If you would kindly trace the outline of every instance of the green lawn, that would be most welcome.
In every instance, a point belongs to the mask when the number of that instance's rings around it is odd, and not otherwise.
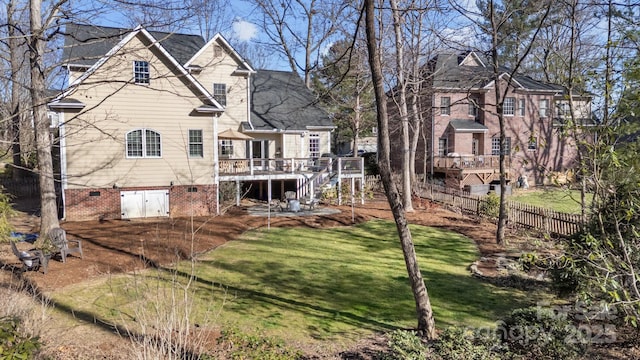
[[[571,190],[556,188],[544,188],[539,190],[538,189],[523,191],[525,192],[515,192],[510,198],[510,200],[516,201],[536,206],[547,208],[555,211],[569,213],[581,213],[580,198],[580,190]],[[587,205],[591,204],[592,194],[588,194],[587,199]]]
[[[177,307],[173,302],[181,298],[182,291],[173,291],[163,286],[173,282],[183,284],[190,279],[191,294],[197,294],[197,302],[187,302],[194,322],[212,322],[216,324],[288,339],[295,342],[353,340],[370,332],[415,326],[415,308],[394,223],[386,221],[372,221],[358,226],[326,229],[290,228],[261,229],[247,233],[242,240],[231,242],[207,255],[194,265],[194,277],[189,277],[191,263],[181,263],[176,271],[147,271],[134,276],[120,276],[89,284],[80,284],[54,294],[54,299],[61,304],[96,316],[107,321],[135,320],[142,323],[141,306],[152,314],[159,311],[151,306],[157,302]],[[412,226],[415,245],[434,309],[437,326],[442,328],[448,325],[490,326],[502,315],[514,308],[528,305],[535,301],[530,294],[487,284],[471,276],[467,268],[479,256],[472,241],[459,234],[432,228]],[[167,281],[162,285],[157,278]]]

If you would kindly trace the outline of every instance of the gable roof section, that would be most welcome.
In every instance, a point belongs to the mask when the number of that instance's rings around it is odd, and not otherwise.
[[[479,89],[492,86],[493,80],[493,72],[492,68],[484,64],[483,59],[473,51],[460,53],[454,52],[443,52],[436,55],[429,61],[429,65],[433,78],[433,87],[443,89]],[[555,93],[564,91],[561,86],[540,81],[535,80],[527,76],[519,74],[515,74],[512,78],[514,86],[519,87],[525,90],[534,91],[551,92]],[[510,70],[502,67],[500,77],[510,74]],[[476,63],[482,66],[475,66]]]
[[[251,84],[251,113],[250,124],[243,124],[245,130],[262,131],[270,131],[277,130],[297,132],[315,129],[330,129],[335,128],[327,112],[320,108],[315,97],[296,73],[290,72],[266,70],[258,70],[253,77]]]
[[[197,109],[198,111],[207,112],[221,112],[225,110],[202,85],[178,63],[176,59],[161,45],[160,41],[156,40],[149,32],[139,27],[128,33],[101,58],[97,61],[86,71],[82,75],[69,85],[68,89],[57,97],[49,106],[53,106],[74,91],[76,85],[81,83],[99,68],[125,45],[136,36],[141,35],[145,37],[155,47],[164,55],[169,62],[173,64],[174,71],[178,72],[186,78],[189,84],[193,85],[196,90],[205,101],[206,105]]]
[[[255,73],[255,70],[249,65],[247,61],[242,58],[228,42],[222,35],[218,33],[208,42],[199,49],[189,60],[184,63],[184,67],[189,67],[203,52],[214,44],[218,43],[222,45],[240,65],[238,69],[240,71],[244,71],[248,73]]]
[[[77,24],[72,23],[66,25],[65,32],[65,38],[62,58],[65,65],[84,68],[88,68],[93,65],[103,57],[123,39],[136,29],[125,29],[101,26]],[[166,32],[149,31],[148,33],[162,45],[175,59],[178,63],[183,64],[185,63],[204,46],[205,42],[201,36]]]

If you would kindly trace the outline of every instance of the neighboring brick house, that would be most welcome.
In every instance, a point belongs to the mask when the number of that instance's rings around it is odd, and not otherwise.
[[[58,120],[61,182],[64,217],[69,220],[171,216],[204,216],[218,213],[219,183],[230,182],[237,185],[239,195],[241,184],[250,183],[261,189],[271,188],[271,181],[278,182],[271,194],[257,194],[269,198],[286,190],[295,190],[301,195],[308,192],[308,181],[317,169],[308,166],[310,159],[330,150],[330,134],[334,127],[327,113],[317,106],[314,97],[295,73],[255,70],[219,34],[206,43],[200,36],[147,31],[143,28],[128,29],[72,24],[67,25],[63,61],[68,73],[68,87],[49,104],[50,111],[55,112]]]
[[[420,136],[416,165],[417,172],[422,173],[423,169],[435,178],[445,181],[448,186],[459,187],[488,184],[499,179],[499,129],[492,67],[474,52],[442,53],[432,58],[426,66],[425,82],[423,92],[424,137]],[[576,149],[569,137],[559,135],[564,121],[569,114],[569,105],[566,92],[561,86],[540,82],[523,75],[515,75],[512,80],[504,104],[508,179],[515,180],[525,175],[531,184],[543,182],[550,173],[571,169],[575,164]],[[590,98],[573,96],[574,108],[580,122],[588,124],[591,120]],[[506,87],[509,72],[505,71],[501,74],[502,90]],[[398,156],[402,151],[391,151]],[[397,128],[392,134],[400,134]],[[399,156],[393,163],[399,164]]]

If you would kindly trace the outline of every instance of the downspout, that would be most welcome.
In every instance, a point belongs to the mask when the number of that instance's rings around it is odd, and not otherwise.
[[[435,94],[432,94],[431,111],[431,150],[430,169],[430,173],[431,179],[433,182],[434,175],[434,171],[435,149],[435,114],[434,110],[435,98]]]
[[[59,136],[60,158],[60,179],[61,185],[62,211],[62,220],[65,220],[66,214],[66,204],[65,191],[68,186],[66,155],[66,145],[64,112],[58,112],[59,132]]]
[[[251,95],[250,74],[248,74],[247,77],[247,117],[249,125],[252,130],[254,130],[254,127],[251,120]]]
[[[216,215],[220,215],[220,206],[219,202],[220,196],[219,183],[220,185],[219,176],[219,166],[218,143],[218,121],[219,113],[213,113],[213,133],[214,145],[213,150],[214,180],[214,184],[216,188]]]

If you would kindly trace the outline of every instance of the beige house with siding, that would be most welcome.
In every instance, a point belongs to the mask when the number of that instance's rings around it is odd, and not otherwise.
[[[322,186],[321,181],[329,176],[316,158],[330,150],[330,134],[334,127],[328,115],[315,105],[315,99],[295,73],[254,70],[219,34],[206,43],[200,36],[147,31],[143,27],[131,30],[73,24],[67,26],[63,56],[68,74],[68,87],[48,105],[57,114],[60,154],[61,199],[66,220],[113,218],[204,216],[218,213],[219,184],[227,182],[235,183],[237,195],[249,188],[252,196],[265,199],[275,198],[290,190],[302,196],[313,196],[313,185]]]

